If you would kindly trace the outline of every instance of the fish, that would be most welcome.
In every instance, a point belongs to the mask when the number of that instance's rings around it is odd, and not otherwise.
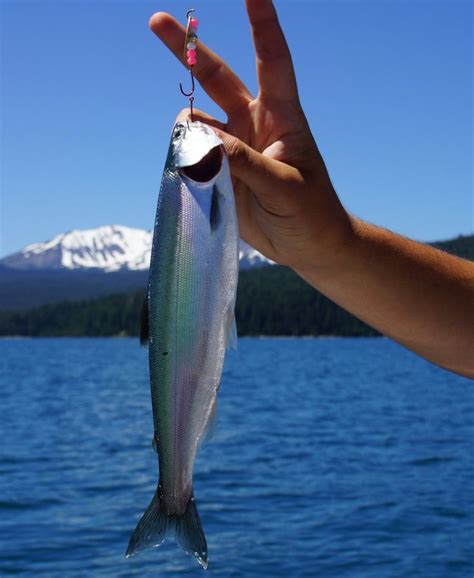
[[[126,553],[127,558],[141,550],[158,546],[168,537],[173,538],[186,553],[193,555],[205,570],[208,564],[207,544],[194,497],[192,479],[196,452],[207,436],[215,419],[217,393],[220,386],[225,350],[236,345],[235,307],[239,260],[239,230],[229,164],[222,141],[210,127],[198,121],[176,123],[173,129],[158,198],[147,291],[142,314],[140,341],[149,347],[149,366],[154,433],[152,445],[158,455],[159,473],[158,485],[152,500],[131,536]]]

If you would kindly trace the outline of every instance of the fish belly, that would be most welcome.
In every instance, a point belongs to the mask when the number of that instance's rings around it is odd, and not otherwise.
[[[183,514],[192,493],[192,472],[197,447],[202,439],[214,408],[222,370],[228,321],[235,298],[227,288],[229,277],[235,277],[235,257],[229,261],[222,249],[236,224],[226,221],[223,213],[218,227],[212,230],[209,218],[213,191],[205,186],[193,186],[176,175],[170,175],[169,182],[165,181],[157,213],[149,290],[150,347],[150,366],[155,435],[160,467],[160,487],[163,502],[169,514]]]

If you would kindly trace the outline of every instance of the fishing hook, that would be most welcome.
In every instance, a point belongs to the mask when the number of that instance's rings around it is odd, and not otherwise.
[[[191,67],[190,69],[191,83],[191,91],[188,93],[184,91],[181,81],[179,84],[181,93],[185,96],[188,97],[192,97],[195,91],[195,88],[194,75]]]

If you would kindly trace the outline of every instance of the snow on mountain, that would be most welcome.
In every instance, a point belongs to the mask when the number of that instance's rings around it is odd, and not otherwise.
[[[27,246],[19,252],[4,258],[0,263],[9,267],[19,269],[101,269],[108,272],[124,269],[135,270],[142,270],[148,268],[151,248],[151,232],[117,225],[99,227],[95,229],[77,230],[61,234],[46,242],[32,244]]]
[[[48,241],[29,245],[18,252],[0,260],[0,264],[15,269],[31,270],[36,269],[101,269],[106,272],[125,270],[137,271],[148,269],[151,255],[152,232],[118,225],[109,225],[94,229],[76,230],[59,235]],[[239,257],[242,268],[258,267],[272,262],[241,240]]]
[[[240,269],[247,269],[255,267],[259,267],[270,264],[274,264],[274,261],[272,261],[267,258],[258,251],[248,244],[242,240],[240,240],[239,257]]]

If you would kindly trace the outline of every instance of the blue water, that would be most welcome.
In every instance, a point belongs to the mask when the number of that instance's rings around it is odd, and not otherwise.
[[[209,549],[209,576],[226,577],[449,578],[474,576],[473,447],[474,383],[436,368],[385,339],[240,339],[238,352],[228,356],[219,398],[219,420],[212,442],[203,447],[196,464],[195,491]],[[171,543],[125,560],[124,555],[130,533],[154,493],[157,476],[155,455],[151,448],[152,431],[146,353],[131,339],[0,340],[1,441],[0,452],[0,575],[63,577],[206,576],[194,561]]]

